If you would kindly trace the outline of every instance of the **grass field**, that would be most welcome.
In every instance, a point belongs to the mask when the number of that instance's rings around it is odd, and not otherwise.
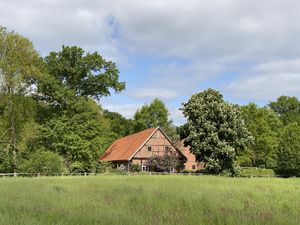
[[[81,225],[96,224],[141,225],[145,224],[150,225],[168,224],[185,225],[217,224],[240,225],[246,224],[253,225],[257,224],[266,225],[300,224],[300,179],[257,178],[252,179],[244,178],[231,178],[207,176],[180,176],[176,175],[162,176],[151,176],[147,175],[135,176],[125,176],[110,175],[94,177],[76,177],[0,178],[0,224],[10,225],[17,224],[28,225],[45,224],[76,224]]]

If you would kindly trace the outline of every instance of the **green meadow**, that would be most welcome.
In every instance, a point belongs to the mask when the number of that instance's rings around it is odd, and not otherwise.
[[[29,178],[0,178],[0,224],[11,225],[17,224],[28,225],[45,224],[78,225],[98,224],[113,225],[144,225],[174,224],[178,225],[227,224],[269,225],[300,224],[300,179],[258,178],[230,178],[211,176],[203,176],[161,175],[157,176],[141,175],[132,176],[124,175],[105,175],[93,177],[51,177]]]

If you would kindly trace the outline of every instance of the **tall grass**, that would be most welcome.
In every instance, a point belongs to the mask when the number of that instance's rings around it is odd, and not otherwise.
[[[300,224],[300,180],[296,179],[260,178],[255,179],[241,178],[231,178],[204,176],[178,176],[174,175],[166,176],[116,176],[110,175],[95,177],[65,177],[15,178],[0,178],[0,224],[11,225],[15,224],[30,225],[42,224],[81,225],[95,224],[138,225],[154,225],[165,224],[188,225],[216,224],[241,225],[248,224],[271,225]]]

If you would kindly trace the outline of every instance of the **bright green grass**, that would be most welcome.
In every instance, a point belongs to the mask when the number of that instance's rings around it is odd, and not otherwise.
[[[152,225],[166,224],[187,225],[216,224],[241,225],[246,224],[253,225],[257,224],[266,225],[300,224],[300,179],[257,178],[252,179],[244,178],[230,178],[207,176],[181,176],[177,175],[163,176],[151,176],[147,175],[137,176],[110,176],[87,177],[17,178],[0,178],[0,224],[11,225],[15,224],[30,225],[40,224],[44,225],[49,224],[76,224],[81,225],[96,224],[141,225],[145,224]]]

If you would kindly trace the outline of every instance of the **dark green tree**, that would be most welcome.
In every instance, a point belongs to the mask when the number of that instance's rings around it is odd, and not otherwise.
[[[187,123],[188,135],[185,139],[185,145],[189,145],[191,152],[195,154],[196,160],[205,162],[205,170],[209,173],[213,173],[217,174],[222,173],[229,173],[234,176],[238,171],[237,158],[237,152],[244,150],[251,139],[252,138],[246,127],[240,111],[238,107],[229,103],[224,101],[221,93],[213,89],[207,89],[205,91],[192,95],[188,102],[183,104],[182,110],[184,115],[187,119]]]
[[[245,166],[264,167],[274,167],[275,163],[275,157],[278,145],[279,132],[283,126],[279,118],[274,111],[266,107],[260,108],[253,103],[249,104],[241,107],[243,113],[243,117],[248,130],[249,130],[254,138],[253,142],[247,148],[239,158],[239,162]]]
[[[91,97],[98,100],[103,96],[109,96],[112,90],[119,92],[125,90],[125,83],[119,81],[119,72],[114,62],[107,61],[96,52],[92,53],[85,53],[84,50],[76,46],[68,47],[70,46],[63,46],[61,52],[52,52],[44,59],[46,63],[49,76],[40,81],[38,86],[40,95],[38,97],[54,104],[60,103],[61,104],[66,104],[66,98],[74,96],[87,97]]]
[[[65,171],[62,157],[59,154],[48,151],[38,151],[31,154],[28,160],[25,160],[21,165],[21,169],[23,172],[32,173],[39,173],[42,175],[59,175],[63,172]]]
[[[285,176],[300,176],[300,128],[298,124],[296,123],[290,123],[290,124],[286,126],[283,130],[283,132],[280,138],[278,151],[277,154],[277,173],[278,173]]]
[[[127,119],[123,117],[120,113],[115,112],[111,112],[107,110],[104,110],[104,114],[105,118],[109,119],[110,123],[110,127],[112,131],[116,134],[116,138],[122,137],[130,134],[134,132],[133,129],[133,122],[131,119]]]
[[[91,99],[87,101],[79,97],[76,106],[71,113],[68,111],[59,112],[59,116],[54,116],[48,119],[43,123],[34,147],[36,151],[50,151],[58,153],[64,157],[64,161],[66,166],[70,172],[78,172],[95,171],[97,160],[98,158],[109,144],[115,139],[115,133],[110,128],[110,121],[104,117],[102,109]]]
[[[136,127],[135,131],[138,131],[146,129],[152,127],[159,127],[163,128],[168,127],[171,123],[171,122],[168,118],[169,114],[168,110],[164,103],[159,99],[154,99],[149,105],[145,105],[138,109],[134,115],[134,119],[136,123]]]
[[[132,124],[134,133],[151,127],[159,127],[165,132],[175,145],[179,143],[179,137],[176,131],[176,128],[173,123],[169,118],[169,112],[164,102],[159,99],[155,99],[148,105],[146,104],[136,111],[133,118],[134,118]]]
[[[296,122],[297,123],[300,125],[300,104],[299,100],[295,97],[284,96],[280,96],[275,102],[271,102],[269,103],[269,107],[275,111],[279,116],[284,125],[288,125],[287,124]]]

